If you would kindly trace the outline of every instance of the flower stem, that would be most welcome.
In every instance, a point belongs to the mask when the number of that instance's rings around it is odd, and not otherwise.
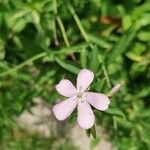
[[[14,72],[26,65],[33,62],[34,61],[43,57],[47,55],[46,54],[48,53],[44,52],[42,53],[41,53],[32,57],[25,61],[21,63],[12,69],[8,69],[10,70],[4,72],[0,74],[0,77],[2,77],[9,74]]]
[[[109,88],[111,88],[111,85],[108,73],[106,68],[104,64],[102,64],[102,69],[106,78],[106,81]]]

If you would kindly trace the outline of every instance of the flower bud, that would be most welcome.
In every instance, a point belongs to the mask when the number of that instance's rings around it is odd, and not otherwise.
[[[113,96],[120,90],[121,84],[118,84],[114,86],[111,90],[112,91],[110,91],[106,94],[108,97],[112,97]]]

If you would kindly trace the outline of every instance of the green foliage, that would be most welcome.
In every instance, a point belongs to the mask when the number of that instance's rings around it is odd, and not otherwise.
[[[118,149],[123,150],[127,149],[132,150],[150,149],[150,118],[150,101],[149,103],[150,91],[149,83],[150,79],[150,53],[149,49],[150,31],[150,4],[149,0],[132,0],[128,1],[118,0],[85,0],[81,1],[77,0],[60,1],[52,0],[2,0],[0,3],[0,110],[1,114],[0,121],[0,149],[18,150],[25,149],[51,149],[56,140],[53,136],[47,140],[35,135],[27,135],[22,131],[18,138],[19,130],[14,120],[14,116],[18,116],[24,110],[29,110],[32,105],[32,101],[34,97],[39,96],[45,99],[49,104],[53,105],[58,97],[54,87],[64,76],[74,81],[76,75],[81,68],[90,68],[95,74],[95,80],[91,86],[92,90],[94,91],[107,93],[114,84],[118,83],[122,83],[121,91],[111,99],[111,106],[106,113],[95,111],[96,117],[97,125],[103,125],[108,132],[111,140]],[[70,142],[65,146],[60,144],[56,149],[75,149]],[[98,143],[101,139],[97,138],[91,144],[92,147]]]
[[[98,137],[96,138],[91,141],[91,148],[94,148],[99,142],[100,144],[100,137]]]
[[[125,120],[125,114],[119,109],[115,107],[113,107],[111,106],[106,112],[106,113],[117,116],[123,117]]]

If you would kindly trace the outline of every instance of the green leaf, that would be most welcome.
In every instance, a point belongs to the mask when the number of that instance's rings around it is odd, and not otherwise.
[[[150,109],[144,109],[146,110],[142,110],[142,112],[138,114],[138,117],[145,118],[149,118],[150,114]]]
[[[90,137],[91,133],[91,129],[87,129],[86,132],[87,136]]]
[[[52,52],[57,55],[58,54],[70,54],[76,52],[81,52],[81,49],[85,48],[89,45],[86,43],[82,43],[74,46],[62,48],[60,50]]]
[[[92,48],[90,60],[89,68],[95,73],[97,72],[99,66],[98,53],[98,48],[95,46],[92,47]]]
[[[138,39],[145,42],[150,40],[150,32],[146,31],[142,31],[137,35],[138,37]]]
[[[145,44],[144,44],[140,42],[136,42],[135,45],[132,50],[135,54],[140,55],[145,51],[146,51],[146,47]]]
[[[69,122],[73,124],[76,123],[77,115],[77,111],[73,112],[69,119]]]
[[[91,134],[95,140],[96,136],[96,132],[95,125],[91,128],[86,130],[86,133],[89,138],[90,136]]]
[[[144,44],[140,42],[136,42],[134,46],[130,51],[126,53],[126,56],[130,59],[134,61],[138,61],[138,62],[143,60],[144,58],[142,55],[144,52],[145,51],[147,50],[145,44]]]
[[[89,40],[95,44],[96,44],[103,48],[110,48],[111,46],[112,45],[105,40],[100,37],[90,34],[88,34],[88,36]]]
[[[94,85],[94,90],[95,88],[97,92],[103,91],[102,90],[102,89],[104,86],[106,82],[106,78],[105,77],[103,78],[102,79],[97,81]]]
[[[145,12],[150,11],[150,3],[148,2],[146,3],[145,3],[142,5],[134,9],[133,13],[133,17],[137,19],[138,19],[138,17],[142,16]]]
[[[107,111],[104,111],[108,114],[117,116],[122,117],[125,119],[125,114],[122,112],[123,111],[118,108],[112,106],[111,105]]]
[[[84,68],[86,68],[87,64],[87,60],[88,52],[87,54],[88,50],[84,48],[81,50],[80,57],[81,66]]]
[[[33,11],[31,14],[32,20],[34,24],[35,22],[35,25],[39,26],[40,24],[40,16],[38,12],[37,11]]]
[[[127,15],[128,16],[124,16],[122,22],[123,28],[124,30],[128,30],[131,26],[132,24],[132,20],[131,16]]]
[[[69,62],[62,61],[61,59],[57,58],[55,59],[58,64],[63,68],[75,74],[79,74],[77,73],[80,71],[80,67],[79,69],[78,67],[74,65]]]
[[[12,30],[16,32],[20,32],[25,28],[27,21],[25,19],[21,19],[17,20],[17,21],[12,28],[14,29]]]
[[[13,39],[14,42],[16,46],[19,50],[23,48],[22,42],[19,38],[18,36],[14,36]]]
[[[0,60],[3,60],[5,56],[5,53],[4,44],[0,38]]]
[[[96,133],[95,124],[91,129],[91,134],[95,140],[96,136],[97,137]]]
[[[108,56],[107,54],[106,61],[108,63],[109,63],[115,60],[116,60],[116,59],[118,56],[126,51],[129,45],[130,45],[136,34],[136,31],[132,28],[131,28],[123,35],[122,36],[120,39],[112,49],[110,54]]]

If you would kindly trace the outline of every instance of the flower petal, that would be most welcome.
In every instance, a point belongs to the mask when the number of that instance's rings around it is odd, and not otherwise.
[[[92,110],[90,105],[85,101],[79,101],[78,106],[78,115],[77,119],[79,124],[81,128],[88,129],[92,127],[94,125],[95,121],[95,117]]]
[[[58,120],[65,120],[69,115],[70,117],[70,115],[74,110],[77,105],[77,100],[76,100],[72,98],[68,98],[68,99],[59,103],[55,105],[54,106],[52,110],[54,114]]]
[[[75,93],[76,93],[76,89],[72,83],[68,80],[66,79],[64,79],[60,81],[59,84],[56,85],[56,89],[58,92],[59,93],[64,96],[69,97]]]
[[[79,89],[83,91],[85,91],[90,85],[94,78],[94,73],[91,71],[87,69],[82,69],[79,73],[77,79],[77,89]]]
[[[87,101],[94,107],[99,110],[104,111],[108,109],[110,102],[109,98],[105,95],[101,93],[87,92],[85,94],[87,98]]]

